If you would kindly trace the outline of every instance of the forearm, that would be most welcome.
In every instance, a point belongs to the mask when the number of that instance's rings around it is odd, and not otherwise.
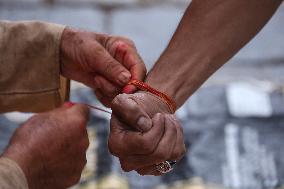
[[[148,75],[146,81],[150,85],[159,90],[164,92],[173,98],[179,108],[190,95],[200,87],[204,81],[208,79],[211,75],[230,59],[234,55],[259,32],[272,16],[279,6],[282,1],[278,0],[218,0],[214,1],[204,0],[201,1],[193,0],[186,12],[182,20],[169,45]]]

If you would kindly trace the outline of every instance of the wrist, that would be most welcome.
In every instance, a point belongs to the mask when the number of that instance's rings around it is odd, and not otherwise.
[[[145,83],[138,80],[132,79],[128,84],[128,85],[132,85],[143,91],[145,91],[157,97],[165,103],[169,109],[169,112],[173,114],[176,110],[176,104],[172,99],[172,98],[164,93],[159,91]]]
[[[66,67],[68,67],[68,64],[67,64],[70,59],[69,55],[73,48],[72,42],[74,37],[76,34],[77,33],[73,30],[67,27],[66,27],[63,32],[62,34],[60,46],[60,62],[59,60],[60,66],[60,74],[61,74],[66,77]]]
[[[145,83],[164,94],[171,98],[175,103],[177,109],[180,105],[180,93],[182,89],[180,86],[179,81],[174,74],[169,75],[167,75],[171,73],[165,72],[163,72],[167,74],[164,74],[155,73],[155,69],[148,74],[148,75],[145,81]]]
[[[180,56],[172,55],[170,52],[166,55],[162,55],[151,71],[148,74],[145,82],[154,88],[166,94],[172,98],[176,103],[178,109],[203,83],[213,72],[214,68],[214,64],[212,56],[205,57],[201,55],[207,53],[197,53],[190,56],[181,54]],[[171,64],[171,62],[175,62],[175,64]]]

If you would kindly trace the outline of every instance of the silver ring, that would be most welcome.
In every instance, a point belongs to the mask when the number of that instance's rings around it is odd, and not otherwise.
[[[173,166],[178,162],[176,161],[167,161],[163,162],[159,164],[158,164],[155,166],[157,171],[158,171],[163,174],[165,174],[171,172],[173,170]]]

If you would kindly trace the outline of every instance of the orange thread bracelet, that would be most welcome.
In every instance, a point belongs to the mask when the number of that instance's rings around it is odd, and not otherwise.
[[[134,79],[129,81],[128,85],[133,85],[141,90],[149,92],[153,94],[163,100],[167,105],[171,111],[171,113],[175,113],[176,109],[176,105],[172,98],[165,94],[155,89],[143,82],[138,80],[137,80]]]

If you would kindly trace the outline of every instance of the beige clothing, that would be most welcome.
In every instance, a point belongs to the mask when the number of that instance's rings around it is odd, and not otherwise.
[[[59,63],[60,46],[59,48],[62,31],[64,30],[64,26],[40,22],[16,22],[0,21],[0,112],[20,111],[25,112],[37,112],[49,110],[59,106],[68,96],[68,80],[59,77],[60,66]]]
[[[40,22],[16,22],[0,21],[0,112],[18,111],[27,112],[38,112],[50,110],[61,105],[68,98],[69,92],[69,80],[60,77],[60,66],[59,62],[60,50],[60,41],[64,26]],[[0,189],[28,189],[28,185],[24,174],[18,165],[14,162],[6,158],[0,158]]]
[[[20,167],[13,161],[9,159],[5,158],[0,158],[0,188],[3,189],[28,189],[28,184],[24,174]]]

